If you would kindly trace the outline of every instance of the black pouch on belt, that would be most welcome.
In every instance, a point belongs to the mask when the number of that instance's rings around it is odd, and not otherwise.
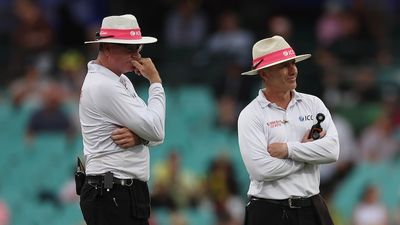
[[[142,219],[148,219],[150,216],[150,197],[148,188],[147,183],[139,180],[133,180],[132,187],[131,185],[130,190],[132,201],[132,214],[135,218]]]
[[[79,195],[81,194],[81,190],[84,184],[86,176],[85,171],[85,170],[84,166],[79,157],[77,157],[77,167],[75,173],[75,178],[76,190],[76,194]]]
[[[314,206],[316,210],[321,223],[321,225],[334,225],[333,221],[331,217],[327,206],[324,200],[320,194],[312,196],[312,201]]]

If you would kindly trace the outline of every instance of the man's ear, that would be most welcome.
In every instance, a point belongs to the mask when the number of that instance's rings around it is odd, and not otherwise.
[[[268,75],[265,70],[261,69],[263,70],[259,70],[258,73],[261,78],[265,81],[268,79]]]
[[[109,57],[111,48],[110,44],[106,43],[105,43],[103,47],[103,51],[107,57],[108,55]]]

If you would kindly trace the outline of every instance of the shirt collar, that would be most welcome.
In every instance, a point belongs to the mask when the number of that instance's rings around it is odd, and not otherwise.
[[[88,63],[88,72],[91,73],[96,73],[101,74],[113,80],[114,81],[118,81],[120,80],[120,76],[117,75],[113,72],[107,68],[101,65],[95,63],[94,60],[93,60]]]
[[[263,92],[266,89],[264,88],[265,89],[260,89],[257,98],[257,100],[261,107],[264,108],[268,106],[271,106],[273,103],[266,99],[266,98]],[[297,102],[302,100],[302,97],[297,91],[293,90],[292,89],[293,97],[290,102],[289,105],[290,106]]]

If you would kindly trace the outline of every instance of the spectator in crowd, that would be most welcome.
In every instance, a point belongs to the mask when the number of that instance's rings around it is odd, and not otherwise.
[[[162,65],[164,71],[168,71],[169,76],[165,78],[173,85],[180,85],[195,82],[199,79],[199,74],[196,69],[193,69],[194,65],[198,63],[198,60],[193,59],[194,56],[203,44],[206,37],[208,25],[205,16],[199,7],[200,1],[194,0],[178,0],[166,17],[163,28],[165,40],[165,49],[163,52],[164,57],[169,59]],[[190,77],[186,75],[190,73]]]
[[[237,130],[236,129],[236,122],[238,117],[239,109],[239,105],[236,99],[229,95],[221,95],[217,100],[217,111],[216,126],[223,129],[227,129],[233,131]]]
[[[13,31],[12,45],[13,49],[10,59],[8,70],[9,74],[15,76],[22,71],[20,71],[21,66],[27,58],[35,58],[40,66],[40,72],[47,73],[51,70],[52,58],[50,54],[54,33],[37,2],[32,0],[16,0],[14,3],[14,9],[13,9],[17,19],[17,23]]]
[[[235,131],[237,127],[236,124],[237,118],[241,109],[247,104],[249,103],[252,97],[252,91],[256,88],[256,84],[258,84],[258,80],[248,77],[244,79],[240,76],[243,66],[236,62],[228,62],[222,66],[224,66],[224,68],[222,76],[215,79],[213,86],[215,96],[217,103],[217,126],[227,128],[233,131]]]
[[[201,197],[200,183],[198,178],[196,179],[195,175],[181,167],[181,159],[179,154],[176,150],[171,150],[165,162],[161,162],[156,165],[154,171],[154,184],[152,188],[152,206],[155,208],[162,207],[167,208],[173,211],[182,209],[184,208],[196,206]]]
[[[375,161],[388,160],[392,158],[398,151],[399,143],[395,136],[395,125],[392,120],[391,116],[384,110],[376,119],[373,123],[365,128],[360,135],[359,144],[360,155],[361,160],[373,162]]]
[[[335,68],[331,68],[323,71],[323,83],[324,89],[321,96],[328,106],[333,108],[344,107],[351,107],[356,104],[358,100],[355,95],[354,90],[351,89],[351,85],[343,79],[344,74],[342,74],[340,70]]]
[[[293,28],[292,21],[286,16],[281,14],[277,14],[270,17],[267,21],[267,32],[266,36],[268,37],[270,36],[277,35],[281,36],[286,39],[284,40],[290,41],[292,37],[293,33]]]
[[[370,35],[364,28],[359,16],[348,11],[340,14],[340,19],[341,35],[333,41],[329,48],[340,60],[342,64],[347,65],[356,65],[361,64],[372,59],[376,53],[377,48],[376,43],[373,42]]]
[[[354,14],[358,15],[361,20],[361,22],[365,27],[365,29],[371,37],[370,42],[377,46],[379,48],[392,44],[394,40],[393,29],[394,21],[396,21],[396,16],[398,12],[399,6],[396,1],[388,0],[383,0],[379,1],[364,1],[353,4],[352,10]]]
[[[58,63],[60,81],[63,86],[67,89],[68,93],[72,94],[73,98],[77,101],[79,99],[81,87],[85,76],[85,59],[82,53],[77,50],[70,49],[64,52],[59,56]]]
[[[207,173],[206,186],[207,194],[213,204],[215,213],[216,213],[219,224],[239,224],[243,221],[244,217],[244,213],[243,209],[244,205],[240,199],[238,195],[238,182],[236,179],[237,176],[235,172],[231,161],[227,155],[221,154],[211,161],[211,163]]]
[[[372,103],[381,101],[381,94],[379,88],[377,84],[377,79],[376,68],[369,66],[363,66],[355,68],[355,73],[354,77],[352,81],[352,88],[357,105],[358,104],[366,104],[372,102]]]
[[[75,130],[71,118],[64,112],[62,107],[65,95],[65,93],[61,87],[58,83],[53,82],[44,87],[41,93],[42,95],[42,103],[39,109],[32,113],[28,123],[27,134],[28,138],[34,137],[36,134],[50,132],[56,132],[63,133],[70,137],[72,136]]]
[[[92,34],[96,32],[97,28],[101,22],[102,17],[107,13],[107,0],[76,0],[72,1],[66,0],[59,0],[57,1],[52,1],[52,4],[47,4],[44,8],[47,18],[49,18],[55,31],[56,38],[54,40],[57,45],[68,48],[77,48],[81,47],[82,41],[89,37],[92,37]]]
[[[76,192],[76,187],[75,180],[73,175],[75,174],[75,167],[74,167],[70,177],[63,183],[59,190],[52,190],[47,188],[43,188],[38,191],[38,197],[39,201],[44,202],[48,202],[59,208],[63,207],[63,206],[71,203],[74,204],[79,203],[79,197]]]
[[[47,20],[44,15],[42,10],[37,2],[33,0],[15,0],[14,11],[18,20],[18,24],[14,32],[14,37],[15,45],[18,49],[27,51],[24,53],[39,53],[48,50],[52,46],[53,36],[53,32]]]
[[[389,225],[389,214],[388,210],[381,201],[379,194],[379,190],[377,186],[371,185],[367,185],[362,193],[361,198],[359,202],[354,209],[352,221],[352,225]]]
[[[316,36],[318,44],[322,47],[328,47],[341,37],[342,33],[341,15],[342,11],[342,6],[336,2],[331,1],[326,3],[322,13],[317,22],[316,29]]]
[[[236,12],[232,11],[225,11],[219,16],[218,21],[218,25],[217,30],[213,33],[211,35],[206,42],[208,52],[211,56],[215,56],[223,58],[229,57],[228,59],[239,63],[242,65],[247,65],[248,60],[251,56],[246,50],[250,48],[250,47],[253,42],[253,35],[249,32],[241,28],[239,21],[240,21]]]
[[[10,92],[12,100],[13,105],[17,108],[23,105],[27,104],[36,105],[40,103],[42,98],[42,89],[46,86],[48,82],[46,78],[41,74],[37,64],[34,62],[29,62],[22,65],[24,71],[23,72],[21,77],[13,81],[10,86]]]
[[[195,49],[201,45],[207,31],[207,22],[205,17],[198,7],[199,2],[194,0],[179,0],[175,8],[167,15],[166,20],[164,34],[167,47],[175,49]]]

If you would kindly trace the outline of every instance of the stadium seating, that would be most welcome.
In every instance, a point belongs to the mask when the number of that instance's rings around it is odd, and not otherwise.
[[[77,203],[69,204],[59,208],[48,202],[39,202],[38,194],[42,189],[57,193],[65,182],[71,178],[75,163],[76,157],[82,155],[82,137],[79,135],[71,140],[66,139],[64,135],[50,134],[38,135],[32,143],[26,142],[24,135],[28,116],[34,106],[24,106],[18,109],[13,108],[10,103],[3,101],[0,106],[0,122],[5,128],[0,131],[0,144],[2,148],[0,160],[0,174],[7,182],[0,182],[0,199],[5,200],[12,213],[12,225],[48,224],[63,225],[70,225],[79,224],[83,219]],[[245,196],[249,180],[248,175],[241,158],[236,133],[214,126],[216,117],[215,102],[210,89],[202,86],[190,86],[174,89],[166,88],[167,96],[166,138],[164,144],[151,149],[151,166],[160,161],[164,161],[171,150],[179,151],[184,169],[200,176],[204,176],[211,160],[223,152],[228,154],[233,162],[240,184],[240,192]],[[361,164],[356,167],[341,185],[333,198],[333,206],[344,219],[350,218],[352,210],[358,200],[363,187],[370,182],[377,183],[381,189],[383,199],[390,207],[394,208],[398,205],[397,198],[392,197],[400,186],[400,180],[396,178],[400,169],[400,160],[394,160],[390,163],[385,162],[378,164]],[[190,225],[214,224],[215,219],[213,214],[202,209],[188,210],[182,212]],[[170,225],[170,212],[157,209],[152,212],[159,225]],[[146,100],[148,94],[146,87],[142,87],[137,89],[140,96]],[[374,114],[376,108],[372,107],[369,113]]]

